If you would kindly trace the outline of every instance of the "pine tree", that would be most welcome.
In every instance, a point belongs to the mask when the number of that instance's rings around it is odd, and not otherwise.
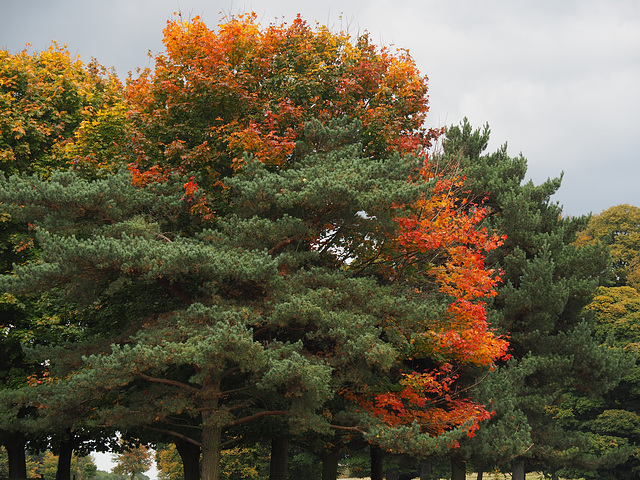
[[[526,161],[523,156],[509,158],[505,145],[493,154],[482,154],[488,145],[489,129],[473,130],[466,120],[459,126],[448,129],[444,146],[444,157],[457,159],[466,178],[470,198],[482,203],[491,213],[487,220],[488,225],[507,237],[503,247],[490,253],[486,262],[503,271],[502,282],[491,308],[491,323],[509,337],[513,359],[488,374],[484,385],[477,391],[479,399],[495,410],[495,415],[468,444],[467,455],[480,468],[497,465],[508,469],[511,463],[522,476],[526,470],[539,469],[553,472],[562,466],[589,462],[582,435],[562,422],[558,415],[557,406],[572,396],[579,398],[597,398],[616,385],[628,364],[628,359],[620,351],[602,347],[593,335],[593,322],[583,309],[591,299],[609,261],[607,251],[598,244],[576,245],[577,233],[585,226],[585,218],[563,218],[561,207],[550,198],[560,186],[561,178],[551,179],[537,186],[530,181],[525,183]]]
[[[435,285],[418,274],[425,287],[420,296],[410,297],[418,286],[376,277],[359,267],[367,256],[398,238],[397,205],[429,205],[420,199],[434,198],[434,185],[419,175],[420,161],[414,157],[394,155],[376,160],[362,156],[362,146],[353,140],[360,125],[341,121],[324,128],[319,122],[308,124],[307,138],[315,138],[316,150],[283,171],[247,158],[243,173],[227,180],[231,200],[228,213],[209,226],[191,213],[191,206],[199,200],[197,189],[185,196],[185,178],[173,175],[162,181],[140,182],[129,171],[88,182],[72,172],[54,173],[49,180],[13,177],[0,183],[0,199],[9,205],[12,216],[35,224],[37,245],[43,250],[38,261],[19,266],[13,275],[2,278],[2,287],[23,294],[52,290],[60,301],[76,305],[76,320],[88,340],[83,359],[77,355],[78,343],[70,345],[73,368],[51,364],[51,381],[37,402],[43,415],[55,416],[59,408],[76,409],[86,425],[145,429],[166,433],[203,448],[203,478],[218,479],[223,435],[240,425],[268,417],[284,417],[290,433],[313,431],[325,434],[331,428],[360,431],[394,449],[422,451],[453,443],[483,409],[459,398],[446,408],[432,408],[429,397],[446,395],[450,362],[490,363],[503,345],[481,328],[483,310],[470,301],[493,284],[477,284],[478,293],[455,299],[468,280],[460,284],[448,277],[446,268],[435,268],[436,285],[442,281],[442,306],[435,308],[453,323],[441,332],[422,332],[425,320],[437,325],[424,300]],[[336,423],[322,407],[342,391],[365,392],[374,385],[379,401],[389,402],[395,392],[379,390],[389,380],[400,383],[410,411],[402,415],[395,401],[377,412]],[[381,433],[391,427],[418,437],[403,443]],[[459,221],[469,238],[472,224],[466,215],[455,221],[451,212],[442,215],[443,224]],[[410,257],[428,256],[431,249],[406,238],[403,248],[419,248]],[[406,236],[428,232],[422,223],[410,223]],[[440,343],[467,322],[457,342]],[[425,372],[424,362],[444,365],[438,373]],[[407,351],[413,374],[406,371]],[[373,271],[384,272],[385,261]],[[422,423],[410,427],[412,417]],[[452,427],[462,428],[447,436]]]

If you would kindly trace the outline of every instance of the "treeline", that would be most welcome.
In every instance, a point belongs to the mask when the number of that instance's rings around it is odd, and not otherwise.
[[[637,478],[637,380],[635,326],[639,247],[637,208],[620,205],[596,217],[566,218],[551,197],[560,186],[560,178],[537,185],[526,181],[526,159],[508,156],[506,147],[486,154],[490,128],[473,129],[467,121],[442,131],[426,130],[427,84],[407,52],[376,47],[366,35],[353,39],[301,21],[262,28],[250,14],[209,29],[199,20],[169,22],[165,32],[166,52],[156,56],[156,66],[124,84],[95,62],[86,65],[55,44],[46,52],[0,52],[0,240],[1,342],[0,441],[7,451],[9,478],[27,477],[25,451],[57,454],[56,480],[70,480],[72,455],[146,445],[173,444],[185,479],[313,477],[334,480],[349,458],[354,468],[376,480],[401,476],[435,478],[444,462],[454,480],[463,479],[466,469],[512,471],[516,480],[533,470],[568,478]]]
[[[75,480],[126,480],[131,478],[132,472],[126,467],[127,463],[119,460],[113,470],[121,470],[121,474],[99,470],[94,461],[92,455],[88,455],[81,457],[74,455],[72,457],[70,470],[71,478]],[[46,451],[35,454],[26,454],[26,466],[27,478],[47,480],[55,480],[57,476],[59,457],[50,451]],[[0,478],[9,478],[7,453],[3,447],[0,447]],[[148,480],[149,477],[140,472],[140,466],[145,470],[148,465],[144,462],[136,462],[133,474],[136,479],[141,480]]]

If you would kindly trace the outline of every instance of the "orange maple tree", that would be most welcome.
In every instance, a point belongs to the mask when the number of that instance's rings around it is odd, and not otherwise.
[[[361,141],[368,155],[381,156],[392,150],[412,153],[428,147],[435,132],[422,128],[428,109],[426,77],[421,76],[408,52],[375,47],[365,34],[354,41],[345,33],[333,33],[324,27],[312,28],[298,16],[291,24],[274,24],[264,29],[257,23],[255,13],[234,18],[212,31],[197,17],[188,22],[177,19],[168,22],[164,35],[165,53],[155,56],[155,70],[146,70],[136,79],[130,79],[127,86],[127,96],[136,130],[133,149],[137,154],[136,167],[142,171],[153,168],[190,170],[200,173],[200,181],[212,186],[241,167],[247,153],[263,162],[281,168],[304,152],[304,124],[313,118],[324,122],[345,116],[362,122]]]

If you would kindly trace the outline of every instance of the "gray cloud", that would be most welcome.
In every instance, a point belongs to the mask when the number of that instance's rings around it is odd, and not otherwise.
[[[489,121],[492,131],[492,149],[507,141],[511,155],[521,152],[529,159],[529,173],[536,183],[565,172],[563,186],[556,197],[568,214],[597,213],[620,202],[640,205],[637,185],[640,175],[640,121],[637,114],[640,109],[640,3],[634,0],[545,0],[536,2],[415,0],[401,2],[385,0],[330,1],[296,4],[283,0],[257,0],[253,2],[190,0],[114,0],[107,2],[26,0],[19,2],[1,0],[3,12],[0,22],[0,46],[16,52],[30,41],[34,50],[46,49],[52,39],[68,44],[70,51],[86,60],[95,57],[104,65],[115,67],[123,79],[134,68],[150,66],[147,51],[161,51],[162,30],[175,11],[180,10],[186,19],[199,14],[213,29],[223,15],[255,11],[263,24],[282,19],[291,21],[299,11],[312,25],[316,21],[337,30],[346,29],[354,36],[367,30],[374,41],[409,49],[422,72],[429,76],[431,108],[429,126],[457,123],[466,115],[477,127]]]

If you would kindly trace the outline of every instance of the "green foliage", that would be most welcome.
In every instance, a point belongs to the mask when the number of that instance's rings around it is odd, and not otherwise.
[[[86,345],[85,358],[70,356],[70,365],[85,365],[64,381],[41,386],[41,415],[54,418],[62,411],[85,412],[78,424],[143,425],[169,423],[177,416],[196,424],[204,405],[215,413],[215,423],[227,428],[255,417],[286,413],[292,430],[327,430],[327,420],[318,408],[346,382],[364,382],[372,369],[388,369],[397,354],[383,338],[381,318],[400,306],[389,288],[379,286],[370,278],[352,278],[340,258],[346,251],[350,256],[360,247],[354,237],[394,226],[383,206],[419,194],[422,189],[405,182],[413,166],[394,157],[373,162],[359,157],[353,145],[332,152],[310,155],[293,168],[275,174],[258,162],[248,162],[244,173],[228,183],[233,196],[234,213],[218,220],[212,228],[203,229],[189,213],[192,201],[183,194],[184,179],[174,176],[163,182],[136,186],[127,172],[88,182],[69,172],[52,174],[49,180],[13,177],[0,181],[0,196],[16,219],[34,222],[40,261],[19,266],[13,275],[2,278],[2,287],[23,295],[51,291],[53,302],[74,302]],[[59,361],[73,352],[58,351],[50,368],[54,378],[64,378],[70,370]],[[331,225],[338,227],[330,245],[319,246]],[[319,165],[337,173],[325,182]],[[377,182],[378,191],[362,195],[357,192],[372,190],[366,182]],[[356,213],[367,210],[377,215],[367,221]],[[332,204],[327,209],[325,193],[331,185]],[[114,343],[106,350],[96,334]]]
[[[322,480],[322,462],[318,456],[306,451],[294,451],[289,461],[289,467],[288,478],[302,478],[310,480]]]
[[[124,475],[114,474],[116,473],[106,472],[98,469],[96,473],[92,480],[128,480],[128,477]],[[138,474],[137,478],[140,480],[149,480],[149,477],[143,474]]]
[[[619,349],[603,346],[594,335],[596,326],[585,310],[609,264],[608,250],[600,243],[577,242],[579,232],[587,225],[585,218],[562,218],[562,208],[550,198],[560,186],[561,178],[551,179],[539,185],[524,181],[527,167],[523,156],[510,157],[505,146],[490,154],[483,153],[488,144],[489,128],[474,131],[466,120],[460,126],[448,128],[443,153],[444,158],[456,158],[467,179],[470,199],[482,200],[491,213],[486,224],[507,236],[503,247],[490,253],[486,260],[503,271],[502,284],[492,305],[491,322],[500,332],[509,336],[512,361],[491,372],[476,391],[481,402],[488,402],[495,411],[494,418],[485,424],[464,451],[478,467],[487,468],[496,464],[507,470],[513,458],[526,457],[529,465],[552,472],[564,465],[573,465],[579,468],[607,463],[610,456],[603,452],[599,459],[591,455],[593,440],[587,441],[576,423],[567,420],[575,414],[566,403],[568,397],[595,400],[615,386],[633,361]],[[618,461],[628,452],[623,449],[616,453]]]
[[[82,477],[88,480],[89,480],[96,476],[98,470],[96,465],[93,463],[87,463],[81,468]]]
[[[127,131],[122,86],[113,72],[108,72],[94,61],[87,65],[71,56],[67,48],[54,43],[47,51],[30,53],[26,50],[15,54],[0,50],[0,171],[4,174],[35,174],[50,176],[56,169],[83,166],[83,174],[91,178],[99,175],[97,169],[109,170],[114,164],[125,161],[126,155],[117,155],[115,145],[126,142]],[[74,318],[74,304],[56,302],[59,293],[53,290],[42,295],[10,295],[0,288],[0,315],[2,327],[0,337],[0,357],[1,361],[0,386],[0,437],[9,441],[19,433],[27,437],[33,448],[54,448],[60,433],[72,423],[59,412],[47,421],[37,420],[32,404],[35,394],[26,385],[44,385],[50,377],[43,361],[49,357],[39,356],[34,349],[79,340],[82,332]],[[34,246],[34,232],[27,224],[11,216],[3,203],[0,209],[0,272],[7,275],[15,265],[37,260],[39,251]]]

